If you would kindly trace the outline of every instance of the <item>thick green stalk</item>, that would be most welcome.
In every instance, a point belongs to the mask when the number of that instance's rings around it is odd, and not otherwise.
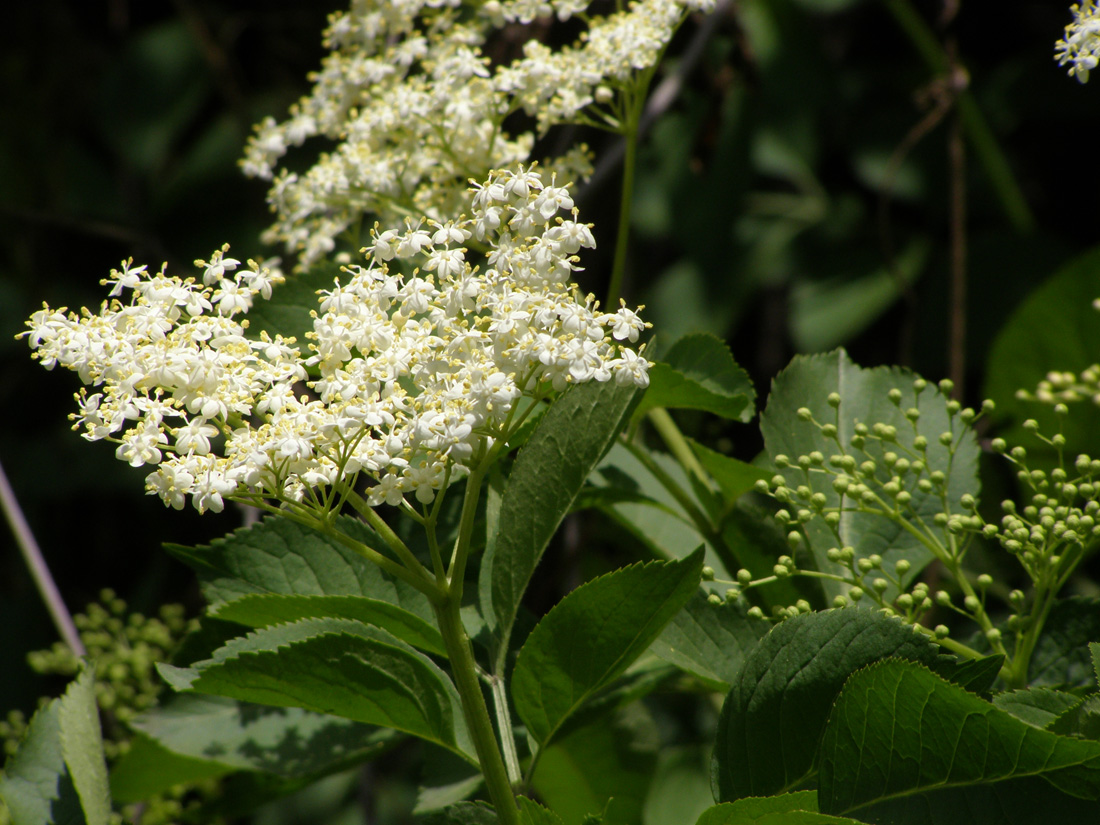
[[[606,311],[613,312],[619,300],[626,266],[626,260],[629,241],[629,232],[632,215],[633,195],[638,138],[638,127],[649,79],[647,76],[644,82],[639,83],[627,104],[627,120],[623,125],[625,149],[619,219],[617,233],[615,254],[605,307]]]
[[[478,677],[470,643],[461,620],[459,599],[451,591],[442,603],[434,604],[437,621],[446,649],[454,680],[491,800],[501,825],[519,825],[519,815],[513,791],[495,734]]]

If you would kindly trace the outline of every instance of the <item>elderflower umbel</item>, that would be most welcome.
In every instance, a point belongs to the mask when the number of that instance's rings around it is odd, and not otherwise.
[[[321,293],[308,346],[280,336],[249,336],[242,314],[282,276],[249,260],[246,270],[222,248],[199,266],[203,283],[125,264],[108,279],[112,297],[94,314],[44,308],[33,315],[24,334],[43,366],[74,369],[96,392],[80,391],[75,426],[89,440],[107,439],[117,444],[116,456],[136,467],[152,466],[146,489],[179,510],[189,496],[198,511],[223,509],[225,499],[295,501],[328,510],[325,488],[351,489],[359,479],[367,482],[369,504],[399,504],[407,493],[427,504],[454,473],[481,459],[497,438],[509,435],[517,400],[523,393],[538,398],[578,382],[597,381],[647,387],[649,362],[628,346],[646,326],[629,307],[603,313],[591,296],[580,298],[570,280],[580,248],[595,246],[588,226],[580,223],[568,190],[524,169],[494,174],[467,194],[468,217],[449,222],[407,221],[403,229],[374,230],[365,265],[345,267],[346,277]],[[488,249],[484,270],[471,265],[464,243],[475,234]]]
[[[1066,26],[1064,39],[1057,41],[1055,45],[1055,57],[1060,67],[1069,64],[1068,75],[1076,77],[1080,83],[1086,83],[1091,70],[1096,68],[1100,54],[1100,8],[1094,0],[1085,0],[1080,5],[1076,4],[1069,7],[1074,19],[1072,23]]]
[[[457,0],[353,0],[349,11],[333,14],[323,42],[332,51],[311,78],[315,88],[292,107],[284,123],[268,117],[257,127],[241,163],[246,174],[273,181],[268,200],[277,217],[265,240],[283,243],[305,269],[332,251],[343,232],[354,233],[364,213],[375,214],[386,224],[411,214],[439,220],[459,212],[468,178],[483,180],[490,168],[509,168],[528,161],[535,142],[535,131],[509,132],[509,116],[522,110],[535,119],[540,134],[560,123],[592,123],[613,131],[622,127],[617,93],[630,88],[635,72],[652,67],[689,11],[711,9],[715,0],[640,0],[606,17],[588,16],[584,0],[497,0],[464,6]],[[554,50],[532,39],[523,46],[522,57],[493,63],[483,50],[494,31],[509,26],[509,36],[490,49],[495,55],[512,48],[517,23],[565,21],[579,15],[586,28],[577,43]],[[319,135],[337,144],[301,175],[275,166],[288,149]],[[581,180],[591,172],[587,151],[582,145],[542,165],[565,180]]]

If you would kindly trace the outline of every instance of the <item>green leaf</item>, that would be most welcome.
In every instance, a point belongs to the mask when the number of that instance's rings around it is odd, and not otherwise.
[[[277,707],[296,707],[402,731],[435,742],[476,763],[456,691],[448,677],[428,657],[380,629],[341,619],[306,619],[294,623],[265,628],[235,640],[216,651],[212,658],[185,669],[159,665],[160,674],[177,690],[193,690]]]
[[[248,336],[257,339],[261,331],[265,331],[273,337],[277,334],[296,338],[298,346],[304,349],[307,342],[304,333],[313,331],[313,319],[309,313],[318,310],[319,302],[318,290],[332,290],[335,280],[342,276],[340,265],[330,261],[322,261],[315,264],[308,272],[287,274],[286,281],[273,289],[271,299],[257,299],[245,317],[248,322]]]
[[[516,799],[519,812],[521,825],[564,825],[562,819],[555,813],[526,797],[521,796]]]
[[[615,813],[626,823],[640,822],[646,793],[656,767],[659,737],[655,724],[641,704],[634,704],[560,736],[541,752],[531,785],[541,799],[559,815],[566,825],[581,825],[587,815],[602,811],[612,798],[616,799]]]
[[[1094,642],[1090,642],[1088,646],[1093,667],[1093,674],[1096,679],[1098,684],[1100,684],[1100,643]]]
[[[702,410],[726,418],[749,422],[755,414],[755,391],[747,374],[735,361],[727,345],[715,336],[707,334],[694,334],[683,337],[670,348],[663,362],[656,362],[649,372],[650,384],[632,417],[635,422],[649,410],[658,407]]]
[[[1034,728],[915,663],[889,660],[872,664],[850,677],[837,699],[821,741],[818,799],[821,810],[828,813],[862,813],[880,803],[918,807],[919,794],[934,795],[940,789],[947,789],[956,796],[970,786],[986,785],[1017,778],[1042,778],[1048,785],[1047,796],[1067,795],[1092,801],[1100,797],[1100,743],[1069,739]]]
[[[979,450],[973,431],[947,414],[946,399],[930,386],[914,403],[913,374],[892,368],[863,369],[854,364],[843,349],[824,355],[798,357],[776,378],[760,423],[767,451],[773,462],[781,453],[793,460],[819,450],[829,467],[829,458],[838,453],[837,443],[825,437],[814,423],[800,421],[797,410],[809,408],[818,424],[836,424],[840,443],[861,462],[867,457],[849,446],[857,422],[870,427],[879,422],[896,427],[897,443],[884,449],[879,442],[868,437],[866,451],[878,464],[879,484],[890,480],[881,457],[890,449],[902,454],[912,450],[916,434],[904,411],[915,406],[920,412],[919,431],[927,437],[927,468],[947,475],[947,501],[954,503],[965,493],[977,495],[980,489],[977,474]],[[904,527],[880,515],[846,511],[839,522],[840,546],[854,546],[858,558],[879,554],[886,569],[893,570],[896,562],[905,558],[912,565],[906,579],[912,579],[933,559],[932,553]],[[839,566],[826,558],[828,549],[838,546],[838,539],[819,517],[806,524],[806,533],[819,570],[841,573]],[[925,493],[918,489],[914,476],[904,486],[912,496],[907,521],[932,525],[932,518],[944,509],[936,490]],[[831,473],[812,473],[805,479],[797,469],[790,469],[788,480],[793,484],[806,484],[826,497],[826,507],[837,508],[841,496],[833,489]],[[939,434],[950,431],[956,434],[954,456],[938,440]],[[827,597],[843,594],[848,588],[841,583],[823,582]],[[886,394],[896,387],[903,395],[900,406],[891,403]],[[827,404],[830,392],[841,396],[839,411]]]
[[[1080,700],[1049,726],[1048,730],[1059,735],[1079,737],[1095,741],[1100,739],[1100,695],[1095,694]]]
[[[713,804],[709,778],[710,745],[702,742],[684,746],[662,747],[658,756],[658,764],[646,798],[642,821],[647,825],[683,825],[690,822]]]
[[[496,825],[498,818],[495,811],[489,804],[481,802],[460,802],[441,811],[432,813],[416,819],[417,825]]]
[[[245,596],[267,594],[330,596],[349,595],[363,596],[396,605],[429,623],[434,622],[432,609],[426,597],[410,585],[395,579],[353,551],[317,532],[284,518],[268,517],[252,527],[240,529],[206,546],[189,547],[166,545],[168,552],[194,569],[198,574],[204,596],[213,608]],[[342,516],[337,522],[337,529],[353,538],[384,553],[388,552],[378,537],[363,522]]]
[[[798,615],[775,626],[748,657],[722,708],[714,753],[713,787],[717,801],[732,801],[743,797],[772,795],[794,788],[813,775],[816,749],[833,703],[848,677],[859,668],[886,657],[897,657],[934,666],[949,675],[956,669],[968,674],[926,637],[904,623],[871,610],[848,608]]]
[[[702,465],[717,483],[727,502],[733,502],[746,492],[750,491],[758,480],[768,480],[773,476],[772,472],[719,453],[693,441],[689,441],[692,449]]]
[[[236,769],[220,762],[204,758],[195,758],[172,751],[141,733],[136,733],[131,740],[127,751],[115,762],[110,771],[110,786],[112,799],[121,804],[139,802],[166,791],[176,785],[197,783],[209,779],[225,776]]]
[[[848,825],[858,821],[824,814],[817,811],[816,791],[802,791],[761,798],[752,797],[716,805],[703,812],[695,825]]]
[[[1100,599],[1072,596],[1056,600],[1044,624],[1029,665],[1029,684],[1034,687],[1095,687],[1097,683],[1089,644],[1100,637]]]
[[[495,642],[494,670],[502,672],[515,617],[524,593],[547,546],[590,473],[613,442],[636,395],[636,388],[590,382],[573,386],[550,407],[523,448],[519,452],[505,488],[497,520],[498,528],[494,541],[490,541],[482,561],[479,582],[480,605]]]
[[[149,746],[137,757],[124,756],[111,772],[113,794],[122,801],[139,801],[184,780],[173,781],[173,770],[214,774],[237,770],[260,771],[287,778],[319,775],[374,756],[392,739],[392,733],[339,717],[293,708],[277,708],[240,702],[218,696],[184,694],[168,697],[162,704],[135,717],[129,725],[164,753],[164,769],[149,767],[158,765],[158,754]]]
[[[95,698],[93,668],[85,666],[60,699],[53,700],[35,714],[17,752],[8,762],[0,779],[0,796],[8,807],[14,825],[107,825],[111,812],[110,801],[97,706]]]
[[[516,710],[533,737],[544,746],[560,726],[584,701],[625,671],[630,664],[645,651],[698,587],[704,552],[700,550],[682,560],[634,565],[602,576],[572,591],[539,622],[520,650],[512,676],[511,688]]]
[[[269,594],[255,594],[219,604],[211,613],[214,617],[257,628],[308,618],[344,618],[380,627],[407,643],[431,653],[444,656],[445,649],[441,635],[434,625],[408,611],[387,602],[361,596],[324,596]]]
[[[1069,263],[1030,294],[1003,325],[990,350],[984,395],[996,401],[995,420],[1003,424],[1011,421],[1013,426],[1000,428],[998,434],[1029,449],[1029,464],[1046,453],[1051,467],[1055,458],[1054,451],[1022,429],[1022,421],[1033,417],[1048,436],[1060,432],[1066,439],[1065,452],[1071,456],[1083,451],[1094,456],[1100,449],[1100,408],[1086,401],[1074,406],[1071,416],[1055,416],[1052,405],[1017,399],[1016,392],[1021,389],[1033,392],[1050,371],[1080,371],[1100,361],[1100,318],[1091,303],[1100,293],[1100,248],[1094,248]]]
[[[728,691],[740,672],[746,656],[772,627],[765,619],[748,616],[746,607],[736,602],[723,601],[720,605],[711,604],[703,590],[697,590],[681,611],[675,615],[651,647],[653,654],[697,677],[713,690]]]
[[[993,705],[1034,727],[1046,728],[1060,716],[1080,702],[1080,697],[1067,693],[1044,688],[1033,688],[998,694],[992,698]]]

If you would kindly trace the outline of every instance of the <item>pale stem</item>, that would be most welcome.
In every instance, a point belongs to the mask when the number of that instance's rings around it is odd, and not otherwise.
[[[0,504],[36,586],[60,635],[76,656],[83,657],[86,652],[71,616],[66,607],[42,553],[23,514],[16,497],[1,464],[0,467]]]
[[[505,762],[510,782],[514,788],[521,782],[522,778],[511,721],[507,693],[504,679],[492,674],[489,678],[497,720],[497,724],[503,748]]]

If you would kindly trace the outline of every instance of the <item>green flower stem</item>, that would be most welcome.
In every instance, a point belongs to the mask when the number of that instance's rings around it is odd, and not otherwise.
[[[1007,160],[976,102],[968,90],[962,89],[957,93],[956,104],[961,124],[985,172],[998,194],[1000,204],[1006,215],[1018,231],[1028,233],[1034,230],[1034,218],[1018,185]],[[887,0],[884,4],[934,74],[941,76],[947,76],[953,66],[933,32],[909,0]]]
[[[431,575],[402,540],[371,506],[366,502],[356,492],[349,492],[347,500],[363,518],[366,523],[376,531],[400,559],[405,568],[424,579],[431,581]]]
[[[444,641],[454,680],[491,800],[501,825],[519,825],[519,815],[508,772],[504,764],[478,677],[476,666],[469,640],[462,623],[460,612],[460,595],[452,588],[442,601],[433,602],[438,625]]]
[[[710,474],[705,470],[667,409],[658,407],[651,409],[647,415],[654,428],[671,453],[689,475],[695,477],[706,489],[711,489],[713,484]]]
[[[626,114],[621,130],[625,140],[625,149],[619,219],[617,230],[615,256],[606,299],[605,310],[613,313],[620,297],[625,270],[633,203],[633,196],[638,139],[638,127],[644,107],[646,93],[654,71],[652,66],[638,77],[632,89],[624,93],[626,100]]]

